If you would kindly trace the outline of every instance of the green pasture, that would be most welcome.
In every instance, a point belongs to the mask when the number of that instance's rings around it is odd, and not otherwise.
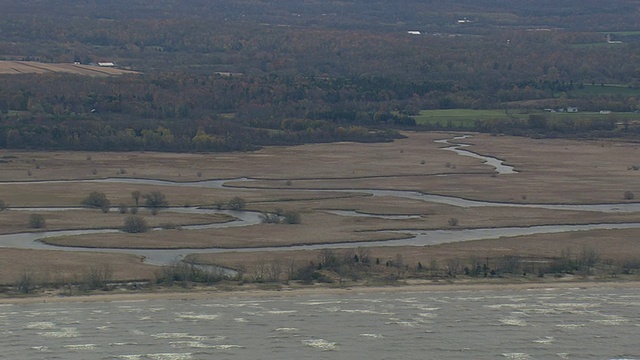
[[[419,125],[428,125],[453,126],[463,128],[473,128],[475,121],[481,121],[515,119],[527,120],[530,115],[545,115],[551,121],[561,121],[565,119],[580,120],[606,120],[610,119],[621,120],[640,120],[640,114],[634,113],[618,113],[602,114],[598,112],[577,112],[573,113],[561,112],[550,113],[539,109],[532,110],[520,109],[506,109],[484,110],[462,109],[449,109],[445,110],[422,110],[419,115],[413,117]]]
[[[449,109],[445,110],[422,110],[419,115],[413,116],[417,124],[422,125],[428,124],[433,125],[437,124],[443,126],[451,125],[468,128],[474,126],[474,122],[478,120],[486,121],[500,119],[527,119],[532,112],[528,113],[523,113],[521,109],[515,110],[496,109],[492,110],[455,109]],[[536,111],[535,113],[542,113],[542,111]]]
[[[611,32],[600,32],[603,34],[607,34],[623,36],[633,36],[640,35],[640,31],[615,31]]]
[[[625,85],[609,84],[584,84],[581,86],[577,86],[572,90],[569,93],[574,96],[578,97],[582,96],[603,95],[610,96],[614,95],[618,95],[626,97],[635,96],[637,97],[640,96],[640,89],[636,89]]]
[[[585,48],[604,47],[616,46],[620,46],[620,44],[610,44],[606,42],[598,42],[596,43],[586,43],[570,44],[569,47],[571,48],[578,49]]]

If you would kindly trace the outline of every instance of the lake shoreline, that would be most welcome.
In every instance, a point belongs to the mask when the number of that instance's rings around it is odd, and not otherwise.
[[[439,282],[414,282],[403,284],[382,286],[354,285],[341,287],[317,285],[301,286],[290,286],[274,284],[270,287],[263,287],[252,285],[238,285],[228,284],[216,287],[198,287],[187,289],[175,287],[162,289],[142,290],[115,290],[76,295],[62,295],[58,292],[45,292],[35,295],[0,298],[0,306],[46,303],[77,302],[127,302],[160,300],[187,301],[207,299],[260,298],[276,298],[302,296],[341,296],[355,294],[366,294],[396,292],[408,293],[412,292],[471,291],[524,291],[529,290],[582,288],[640,289],[640,280],[618,280],[570,279],[535,282],[531,281],[527,282],[501,281],[492,282],[463,280],[458,282],[443,281]]]

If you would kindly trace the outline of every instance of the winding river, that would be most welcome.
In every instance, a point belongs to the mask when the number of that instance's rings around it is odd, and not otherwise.
[[[252,248],[223,248],[154,250],[150,249],[110,249],[52,246],[39,241],[46,238],[62,236],[110,233],[119,232],[119,229],[93,229],[34,232],[0,235],[0,247],[52,250],[111,252],[132,254],[144,257],[149,264],[158,265],[168,264],[190,253],[233,252],[288,250],[377,246],[422,246],[453,242],[500,238],[528,235],[603,229],[633,229],[640,228],[640,223],[602,223],[578,225],[555,225],[449,230],[395,230],[390,232],[406,234],[408,238],[396,240],[361,242],[339,242],[323,244]],[[405,198],[466,208],[473,207],[509,207],[598,212],[606,213],[615,212],[640,212],[640,203],[598,204],[523,204],[480,201],[448,196],[428,194],[414,191],[368,189],[278,189],[282,191],[300,191],[360,193],[375,196]],[[159,180],[124,178],[108,178],[95,180],[58,180],[29,182],[34,184],[93,182],[130,183],[156,186],[216,188],[230,187],[229,182],[250,182],[255,180],[247,178],[225,179],[190,182],[176,182]],[[186,230],[224,228],[256,225],[262,221],[258,212],[218,210],[189,207],[173,207],[166,211],[204,214],[223,213],[235,218],[233,222],[202,225],[183,226]],[[480,159],[501,174],[514,174],[518,172],[512,167],[504,164],[503,160],[481,155],[461,149],[465,144],[452,143],[448,140],[437,140],[436,142],[452,146],[441,149],[454,151],[463,156],[469,156]],[[341,216],[363,216],[386,217],[379,215],[370,215],[348,211],[328,210],[328,212]],[[46,211],[63,211],[71,208],[12,208],[11,211],[29,210]],[[242,189],[259,191],[265,188],[243,186]],[[24,184],[24,182],[0,182],[0,185]],[[395,219],[411,218],[411,216],[390,216]],[[451,140],[460,140],[467,137],[462,135]],[[153,231],[163,231],[159,227]]]
[[[471,146],[471,145],[458,142],[456,141],[472,137],[469,135],[463,135],[461,136],[455,137],[451,140],[447,139],[436,140],[435,143],[450,145],[447,147],[441,149],[443,150],[452,151],[462,156],[465,156],[481,160],[485,164],[494,167],[495,171],[500,174],[513,174],[518,173],[513,166],[504,164],[505,161],[497,158],[478,154],[464,149],[463,148]]]

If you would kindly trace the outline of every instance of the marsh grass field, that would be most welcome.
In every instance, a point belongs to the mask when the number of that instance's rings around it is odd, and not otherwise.
[[[225,216],[182,213],[163,208],[156,216],[141,208],[138,214],[154,226],[171,223],[171,229],[138,234],[120,232],[47,238],[47,244],[88,248],[80,253],[52,250],[0,249],[0,283],[12,285],[27,273],[37,278],[79,279],[93,265],[110,265],[113,281],[152,279],[159,268],[144,263],[140,256],[105,252],[93,253],[89,248],[184,249],[185,258],[194,263],[239,269],[250,278],[273,261],[301,265],[317,262],[322,251],[248,251],[189,255],[189,249],[275,247],[293,245],[397,239],[409,236],[401,230],[454,230],[541,225],[639,222],[638,212],[602,212],[502,206],[463,207],[393,196],[372,196],[360,190],[402,190],[501,203],[528,204],[587,204],[634,203],[626,194],[640,194],[638,143],[603,140],[592,141],[534,139],[476,134],[458,141],[469,145],[465,150],[500,158],[517,170],[515,174],[500,174],[480,160],[443,150],[444,145],[434,140],[450,139],[461,134],[406,132],[406,138],[389,143],[337,143],[265,148],[254,152],[187,154],[143,152],[56,152],[0,151],[0,197],[9,207],[0,213],[0,234],[35,231],[29,227],[29,214],[43,214],[49,230],[107,228],[120,228],[126,215],[87,208],[54,212],[37,208],[52,207],[77,207],[92,190],[105,193],[115,208],[120,204],[133,206],[132,192],[162,191],[171,207],[222,207],[236,196],[246,200],[245,211],[269,213],[292,211],[300,214],[301,222],[293,225],[264,223],[248,226],[181,231],[180,226],[229,221]],[[422,246],[391,246],[367,248],[367,255],[384,263],[401,259],[407,270],[430,264],[470,263],[484,258],[493,263],[509,257],[547,262],[570,253],[594,252],[600,260],[615,264],[640,260],[640,243],[635,229],[553,233]],[[124,183],[99,181],[108,178],[165,180],[173,183]],[[177,186],[201,181],[229,179],[222,187]],[[346,245],[336,253],[352,256],[363,250]],[[339,210],[363,216],[345,216],[334,213]]]

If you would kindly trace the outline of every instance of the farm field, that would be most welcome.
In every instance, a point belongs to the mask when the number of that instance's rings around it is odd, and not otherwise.
[[[418,125],[433,124],[437,124],[444,126],[451,124],[458,126],[469,127],[473,127],[475,120],[488,120],[513,118],[520,119],[527,119],[529,115],[528,113],[521,113],[516,110],[508,113],[503,109],[489,110],[457,109],[449,109],[445,110],[424,110],[420,111],[420,114],[414,117]],[[541,110],[536,113],[543,113]]]
[[[640,89],[634,88],[628,86],[612,84],[583,84],[582,86],[577,87],[571,91],[571,95],[577,96],[602,95],[613,95],[629,97],[630,96],[634,96],[636,97],[640,95]]]
[[[29,61],[0,61],[0,74],[28,74],[65,73],[80,75],[95,76],[101,77],[108,76],[116,76],[126,74],[132,74],[137,72],[117,68],[107,67],[103,67],[92,65],[88,65],[65,63],[44,63]]]
[[[341,244],[334,251],[351,256],[362,252],[362,243],[412,238],[414,232],[450,232],[445,242],[421,246],[368,246],[366,255],[386,263],[400,260],[410,269],[429,264],[440,264],[439,274],[453,258],[464,264],[486,258],[493,264],[508,256],[548,262],[568,252],[577,255],[587,249],[610,263],[635,262],[640,246],[635,240],[637,229],[605,229],[548,233],[458,241],[467,230],[596,224],[635,224],[638,220],[638,210],[608,211],[553,207],[559,205],[615,204],[612,208],[635,204],[638,187],[638,145],[630,142],[605,141],[546,140],[476,134],[456,140],[460,133],[435,133],[405,132],[406,138],[389,143],[338,143],[266,148],[252,152],[189,154],[142,152],[58,152],[0,151],[0,198],[8,208],[0,213],[1,233],[31,233],[28,216],[41,213],[47,222],[46,230],[79,229],[119,229],[126,215],[116,213],[117,204],[133,207],[132,193],[163,192],[170,205],[154,216],[144,209],[138,212],[151,226],[165,228],[145,233],[132,234],[118,231],[49,237],[43,241],[56,247],[25,249],[2,243],[12,255],[2,257],[2,268],[11,269],[0,274],[0,283],[13,284],[26,273],[43,278],[54,269],[57,277],[81,277],[95,258],[95,264],[118,264],[113,280],[152,279],[155,266],[145,262],[145,255],[126,254],[126,250],[176,249],[176,255],[196,263],[239,269],[250,278],[274,260],[291,261],[301,266],[317,261],[323,250],[293,250],[285,247],[299,245]],[[222,226],[234,216],[205,212],[225,207],[236,196],[247,202],[239,214],[298,213],[301,220],[296,224],[255,223],[231,227]],[[105,215],[97,208],[55,211],[54,207],[77,207],[92,190],[106,194],[115,209]],[[499,158],[516,170],[512,173],[501,173],[479,159],[443,149],[450,144],[466,144],[465,151]],[[480,206],[466,206],[414,194],[438,195],[450,199],[481,202]],[[193,224],[218,224],[210,228],[187,228]],[[105,252],[90,252],[101,247]],[[449,139],[449,144],[435,141]]]

